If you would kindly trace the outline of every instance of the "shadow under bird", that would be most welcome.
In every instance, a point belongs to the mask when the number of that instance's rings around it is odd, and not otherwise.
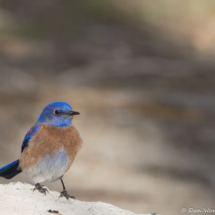
[[[48,182],[52,182],[60,179],[63,187],[60,197],[75,198],[74,196],[70,196],[67,192],[62,179],[65,172],[69,169],[82,145],[82,140],[79,133],[72,123],[72,119],[74,115],[79,115],[80,113],[73,110],[71,106],[64,102],[54,102],[45,107],[37,122],[27,133],[24,139],[21,149],[21,154],[20,159],[13,162],[0,169],[0,177],[10,179],[23,171],[31,182],[36,187],[33,189],[45,194],[48,190],[42,187],[39,183]]]

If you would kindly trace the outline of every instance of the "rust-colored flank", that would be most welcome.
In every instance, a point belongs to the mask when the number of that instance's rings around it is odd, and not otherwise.
[[[46,155],[48,155],[53,158],[59,151],[64,150],[67,154],[69,161],[68,170],[75,158],[77,153],[82,146],[82,140],[79,133],[76,128],[72,126],[65,128],[60,128],[52,126],[48,126],[44,124],[42,124],[42,128],[33,136],[32,140],[29,144],[27,148],[22,152],[20,159],[20,165],[23,171],[28,170],[26,169],[32,168],[42,160],[46,159]]]

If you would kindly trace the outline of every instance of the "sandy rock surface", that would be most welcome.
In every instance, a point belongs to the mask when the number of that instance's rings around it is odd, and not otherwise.
[[[11,183],[3,185],[0,185],[0,203],[1,207],[0,211],[0,215],[46,215],[50,214],[69,215],[75,214],[76,215],[119,215],[134,215],[134,213],[119,208],[112,205],[100,202],[84,202],[77,200],[66,200],[66,198],[59,198],[60,193],[51,191],[45,196],[37,191],[33,192],[34,186],[24,183],[18,182],[16,183]],[[50,210],[59,212],[55,213],[48,212]]]

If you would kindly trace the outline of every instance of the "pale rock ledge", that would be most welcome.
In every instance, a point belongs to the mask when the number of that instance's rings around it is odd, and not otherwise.
[[[34,186],[25,183],[17,182],[18,183],[0,184],[0,215],[49,215],[53,214],[60,215],[136,215],[129,211],[123,210],[119,208],[112,205],[101,202],[84,202],[77,200],[68,200],[65,198],[59,198],[60,193],[56,192],[50,191],[45,196],[37,191],[33,192]],[[52,210],[52,213],[47,211]]]

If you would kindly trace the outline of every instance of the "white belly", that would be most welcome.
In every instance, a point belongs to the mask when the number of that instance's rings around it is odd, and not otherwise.
[[[29,170],[24,171],[27,176],[32,183],[33,184],[35,184],[45,182],[50,182],[55,181],[63,176],[63,175],[68,168],[69,159],[68,158],[66,153],[63,150],[60,152],[52,158],[48,155],[46,156],[45,160],[42,160],[38,163],[32,168],[27,169]]]

